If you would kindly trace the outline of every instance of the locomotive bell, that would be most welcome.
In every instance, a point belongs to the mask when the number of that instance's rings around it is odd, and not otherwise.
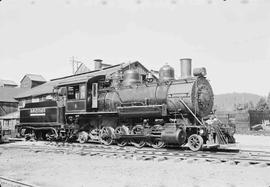
[[[146,76],[146,80],[150,82],[151,82],[155,79],[154,78],[151,72],[148,72]]]
[[[124,76],[123,85],[126,86],[130,86],[135,84],[140,83],[140,77],[138,72],[134,70],[130,70],[132,69],[125,71]]]
[[[159,73],[159,81],[162,82],[173,80],[175,79],[174,74],[174,69],[172,67],[167,64],[165,65],[164,66],[160,68]]]

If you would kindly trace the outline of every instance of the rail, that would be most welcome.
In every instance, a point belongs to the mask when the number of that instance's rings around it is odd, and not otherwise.
[[[3,187],[38,187],[30,184],[27,184],[23,182],[17,181],[13,179],[8,178],[1,176],[0,177],[0,186]]]

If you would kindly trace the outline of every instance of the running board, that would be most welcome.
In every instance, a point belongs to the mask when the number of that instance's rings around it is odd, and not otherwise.
[[[220,144],[205,144],[201,147],[204,149],[215,149],[220,147]]]

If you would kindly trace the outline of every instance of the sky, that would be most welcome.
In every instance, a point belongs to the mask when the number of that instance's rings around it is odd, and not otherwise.
[[[98,58],[109,64],[118,64],[124,62],[140,61],[146,68],[157,70],[167,63],[175,69],[176,76],[180,77],[180,58],[192,58],[193,67],[206,67],[209,79],[215,94],[238,92],[247,92],[266,96],[270,90],[269,78],[270,72],[270,1],[265,0],[150,0],[21,0],[1,0],[0,5],[0,79],[12,80],[18,83],[26,73],[41,74],[47,80],[72,74],[72,68],[71,57],[83,62],[93,70],[93,60]]]

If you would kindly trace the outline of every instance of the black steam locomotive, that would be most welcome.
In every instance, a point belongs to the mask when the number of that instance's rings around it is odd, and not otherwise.
[[[166,145],[177,145],[181,146],[186,145],[193,151],[198,151],[204,146],[218,146],[222,144],[234,143],[233,133],[230,128],[219,123],[215,120],[209,120],[214,101],[213,92],[210,84],[206,78],[206,68],[194,68],[192,77],[191,72],[191,59],[181,59],[181,79],[175,79],[174,74],[174,69],[168,65],[163,66],[160,70],[158,79],[152,72],[144,73],[140,73],[139,67],[125,69],[120,67],[116,72],[110,73],[108,71],[111,67],[94,71],[91,75],[87,76],[77,75],[68,78],[59,83],[55,90],[56,96],[54,100],[35,103],[28,103],[20,111],[20,127],[24,130],[27,137],[33,136],[39,139],[62,140],[77,140],[82,143],[89,141],[101,142],[106,145],[110,145],[115,142],[120,146],[124,146],[131,143],[137,147],[142,147],[145,145],[149,145],[155,148],[160,148]],[[101,63],[97,61],[97,66]]]

